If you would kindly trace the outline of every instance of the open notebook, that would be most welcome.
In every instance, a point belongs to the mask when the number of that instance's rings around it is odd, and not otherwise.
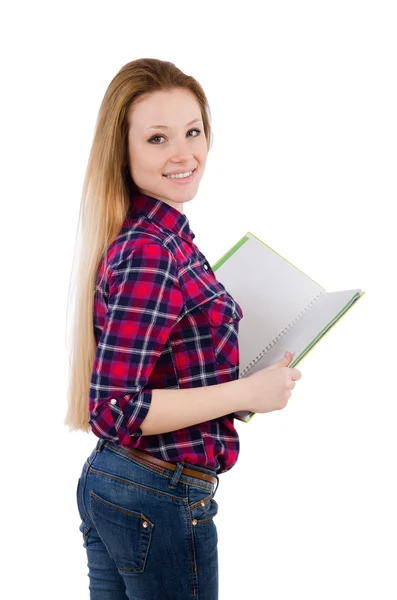
[[[287,349],[294,355],[289,367],[295,367],[335,323],[350,309],[354,302],[366,294],[359,289],[329,292],[273,250],[249,231],[212,267],[216,277],[240,305],[244,315],[239,324],[239,345],[240,363],[239,378],[244,377],[273,364],[282,359]],[[246,423],[256,414],[248,411],[235,412],[234,417]]]

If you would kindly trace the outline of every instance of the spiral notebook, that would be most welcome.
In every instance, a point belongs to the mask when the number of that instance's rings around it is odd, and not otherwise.
[[[282,359],[287,349],[294,356],[288,367],[295,367],[329,330],[351,307],[365,293],[358,289],[329,292],[281,256],[249,231],[212,267],[217,279],[242,307],[243,317],[239,323],[239,378],[245,377]],[[233,413],[234,418],[247,422],[256,414],[247,410]]]

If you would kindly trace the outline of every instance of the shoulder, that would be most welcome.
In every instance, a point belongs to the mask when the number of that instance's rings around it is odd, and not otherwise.
[[[177,264],[172,253],[162,244],[151,239],[140,238],[133,244],[128,244],[120,253],[111,266],[108,273],[110,284],[128,281],[159,285],[175,285],[179,286],[179,278]]]
[[[111,270],[124,263],[132,259],[155,257],[164,258],[169,255],[172,259],[172,252],[166,246],[163,240],[157,237],[144,232],[134,231],[127,235],[119,235],[109,248],[107,254],[107,262]]]
[[[168,238],[152,228],[136,226],[132,227],[123,227],[116,239],[112,242],[103,258],[99,267],[100,278],[104,277],[108,281],[127,270],[157,269],[158,275],[165,274],[170,275],[176,284],[179,280],[180,274],[181,249]]]

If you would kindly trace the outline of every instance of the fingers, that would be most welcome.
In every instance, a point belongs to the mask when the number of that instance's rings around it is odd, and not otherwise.
[[[292,369],[291,370],[291,376],[294,381],[301,379],[301,373],[298,369],[294,368]]]

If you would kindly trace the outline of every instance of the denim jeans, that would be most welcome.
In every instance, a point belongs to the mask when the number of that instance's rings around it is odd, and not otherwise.
[[[216,526],[213,520],[218,510],[218,504],[213,498],[219,482],[215,471],[185,463],[177,463],[177,470],[163,469],[146,463],[131,454],[122,446],[100,439],[84,464],[77,486],[77,505],[81,520],[82,545],[86,549],[89,582],[90,600],[218,600],[218,539]],[[217,484],[180,474],[184,464],[190,469],[213,475],[217,480]]]

